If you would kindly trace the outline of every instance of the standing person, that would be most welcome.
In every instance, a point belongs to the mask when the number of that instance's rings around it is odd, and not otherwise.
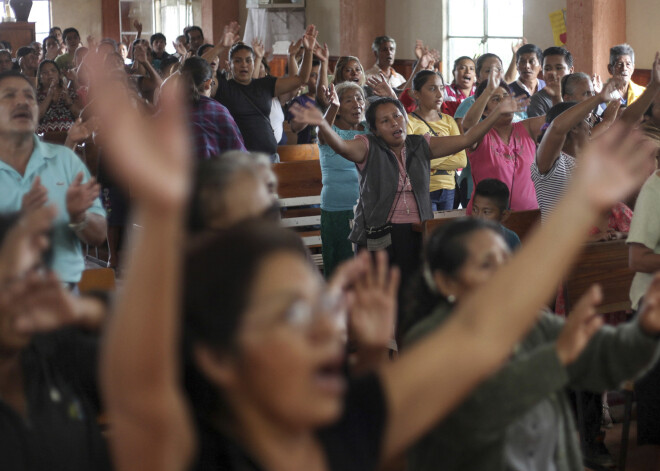
[[[63,78],[57,65],[54,61],[44,60],[39,64],[38,71],[38,75],[37,98],[39,106],[39,126],[36,131],[40,133],[47,132],[67,131],[73,124],[80,113],[81,108],[78,96],[75,90],[66,88],[64,84]]]
[[[543,55],[541,49],[537,46],[533,44],[525,44],[516,51],[516,66],[519,76],[516,81],[509,83],[512,92],[517,96],[523,95],[528,98],[545,87],[545,80],[537,79],[543,62]]]
[[[453,76],[452,84],[445,85],[445,95],[442,107],[442,113],[446,114],[453,117],[460,104],[467,98],[473,96],[476,91],[477,81],[476,65],[473,59],[466,56],[461,56],[455,60],[452,72]]]
[[[76,50],[80,45],[81,41],[80,35],[77,29],[70,27],[71,28],[66,28],[62,34],[64,44],[66,48],[66,52],[58,56],[55,60],[59,70],[66,71],[74,66],[74,54]]]
[[[243,43],[234,44],[236,37],[234,31],[227,30],[220,43],[204,54],[204,58],[218,56],[228,48],[231,72],[231,79],[219,75],[218,90],[215,98],[229,109],[241,132],[247,150],[267,153],[276,162],[279,158],[277,154],[277,144],[269,118],[274,97],[293,91],[308,81],[312,66],[313,50],[318,32],[311,24],[307,29],[302,42],[306,52],[298,75],[280,78],[272,77],[253,79],[255,65],[253,48]]]
[[[155,33],[150,37],[151,57],[152,65],[157,72],[162,75],[163,69],[162,64],[170,55],[165,50],[167,44],[167,40],[164,34],[160,33]]]
[[[406,79],[401,75],[397,73],[393,67],[396,51],[396,41],[392,38],[388,36],[380,36],[375,38],[372,46],[372,50],[376,59],[376,63],[369,69],[365,73],[367,79],[372,76],[376,76],[383,75],[391,88],[396,89],[405,83]]]
[[[321,233],[324,274],[328,280],[341,262],[354,256],[353,249],[349,236],[351,231],[351,222],[354,218],[354,207],[359,197],[358,174],[355,164],[340,156],[321,136],[319,148],[322,177],[321,206]],[[365,97],[362,87],[351,81],[345,81],[336,86],[332,85],[327,89],[329,106],[325,118],[337,135],[346,140],[353,139],[357,134],[369,134],[368,124],[364,121]]]
[[[413,90],[412,95],[417,103],[417,109],[408,115],[408,123],[407,132],[411,135],[455,136],[460,135],[460,130],[452,117],[441,112],[445,88],[442,76],[437,72],[426,70],[416,73],[413,81]],[[455,154],[439,159],[431,160],[430,193],[431,203],[433,211],[453,210],[454,204],[456,170],[467,166],[467,159],[465,150],[461,150]]]
[[[312,61],[312,67],[307,84],[308,93],[300,95],[292,100],[291,104],[298,104],[304,106],[310,105],[317,106],[316,97],[317,84],[321,62],[316,59]],[[318,143],[317,129],[313,126],[302,126],[298,123],[292,122],[292,115],[287,112],[286,120],[290,122],[291,131],[297,134],[297,144],[314,144]]]
[[[43,53],[42,60],[48,59],[49,60],[55,60],[60,54],[60,44],[56,36],[49,36],[44,39],[43,44]]]
[[[59,51],[58,55],[65,54],[66,52],[66,45],[65,45],[61,27],[55,26],[51,28],[49,32],[49,36],[53,36],[57,39],[59,47]]]
[[[189,50],[194,54],[197,52],[198,48],[204,44],[204,34],[202,29],[198,26],[191,26],[185,29],[186,43]]]
[[[619,90],[621,97],[621,104],[625,106],[629,106],[644,92],[644,87],[638,85],[632,81],[632,77],[635,67],[635,53],[631,46],[627,44],[622,44],[611,47],[610,51],[610,55],[608,67],[608,71],[612,77],[619,77],[622,81]]]
[[[568,74],[572,74],[574,70],[573,63],[573,58],[570,52],[562,47],[550,47],[543,51],[543,76],[547,86],[532,95],[527,111],[528,117],[533,117],[545,115],[552,106],[562,101],[561,79]]]
[[[535,191],[530,172],[530,167],[534,160],[536,149],[536,138],[545,120],[544,117],[531,118],[514,123],[512,113],[501,116],[483,138],[478,140],[468,151],[472,180],[475,187],[483,179],[494,178],[504,182],[510,190],[510,210],[515,211],[537,209],[538,205]],[[463,121],[463,129],[468,130],[484,116],[488,116],[500,101],[512,95],[510,88],[505,82],[499,80],[499,72],[494,68],[487,82],[480,84],[475,95],[477,99]],[[467,206],[467,213],[471,214],[472,200]]]
[[[82,243],[96,246],[104,242],[106,237],[106,224],[105,213],[98,198],[100,189],[81,160],[69,148],[42,142],[35,135],[39,114],[36,92],[30,83],[22,75],[10,71],[0,75],[0,126],[0,211],[8,212],[40,207],[50,202],[57,207],[57,216],[54,223],[52,245],[54,250],[53,269],[61,280],[72,285],[79,281],[84,267]]]
[[[363,87],[366,79],[364,70],[358,58],[353,56],[341,56],[337,61],[332,79],[332,83],[335,87],[340,84],[347,81],[351,82]],[[328,88],[328,67],[329,55],[324,55],[324,59],[321,62],[321,68],[319,74],[316,99],[324,110],[330,105],[327,101],[325,92]]]

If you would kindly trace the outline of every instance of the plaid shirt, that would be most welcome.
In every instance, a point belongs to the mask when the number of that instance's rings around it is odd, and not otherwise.
[[[200,101],[190,109],[190,120],[194,142],[194,148],[196,159],[207,160],[226,151],[233,150],[246,151],[241,133],[233,118],[226,107],[215,100],[204,96],[200,96]]]

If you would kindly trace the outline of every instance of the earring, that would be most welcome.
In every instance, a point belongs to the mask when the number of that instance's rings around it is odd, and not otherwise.
[[[447,297],[447,301],[452,304],[456,301],[456,297],[452,294],[449,294]]]

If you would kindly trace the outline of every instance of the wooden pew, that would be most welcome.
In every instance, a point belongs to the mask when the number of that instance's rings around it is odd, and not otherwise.
[[[319,149],[317,144],[298,144],[296,145],[284,145],[278,146],[277,152],[280,157],[280,162],[289,162],[311,160],[319,160]]]
[[[568,313],[578,300],[592,284],[597,283],[602,287],[603,295],[603,301],[597,310],[600,314],[631,309],[629,290],[635,273],[628,268],[628,248],[624,239],[615,241],[595,242],[586,244],[574,267],[570,273],[564,284],[564,293],[566,312]]]
[[[315,263],[322,268],[321,242],[320,231],[320,208],[311,206],[320,204],[320,197],[322,186],[322,180],[319,160],[302,160],[300,161],[286,162],[273,164],[272,168],[278,179],[278,191],[279,203],[282,209],[282,225],[291,228],[299,233],[305,244],[311,250]]]
[[[540,210],[529,210],[523,211],[512,212],[507,220],[502,225],[517,233],[522,241],[540,219]],[[465,217],[464,212],[448,211],[440,214],[441,217],[437,217],[432,220],[427,220],[422,223],[422,232],[424,237],[428,237],[434,230],[443,225],[455,220],[460,217]],[[452,213],[456,213],[455,217]],[[447,214],[444,216],[441,214]]]

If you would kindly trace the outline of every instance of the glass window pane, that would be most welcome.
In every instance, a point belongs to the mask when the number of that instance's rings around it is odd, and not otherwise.
[[[49,0],[34,0],[32,8],[28,20],[30,22],[35,22],[35,28],[36,40],[41,42],[47,36],[50,29],[50,17]]]
[[[448,0],[448,36],[478,36],[480,37],[484,35],[484,0]]]
[[[510,38],[489,38],[486,44],[485,48],[485,52],[493,53],[499,56],[503,62],[503,66],[505,70],[507,69],[512,57],[511,45],[514,40]]]
[[[480,38],[449,38],[448,43],[448,51],[447,49],[448,56],[444,67],[448,74],[446,78],[447,82],[451,82],[451,71],[453,66],[453,62],[459,57],[464,56],[475,58],[483,52],[483,46]]]
[[[523,0],[488,0],[488,27],[487,32],[489,36],[509,36],[522,37],[523,33]]]
[[[169,1],[167,6],[161,7],[160,11],[161,15],[161,32],[167,37],[167,43],[166,50],[171,53],[175,52],[172,44],[175,40],[177,36],[181,35],[185,26],[192,24],[191,7],[186,5],[182,0],[180,5],[176,5],[176,2]]]

